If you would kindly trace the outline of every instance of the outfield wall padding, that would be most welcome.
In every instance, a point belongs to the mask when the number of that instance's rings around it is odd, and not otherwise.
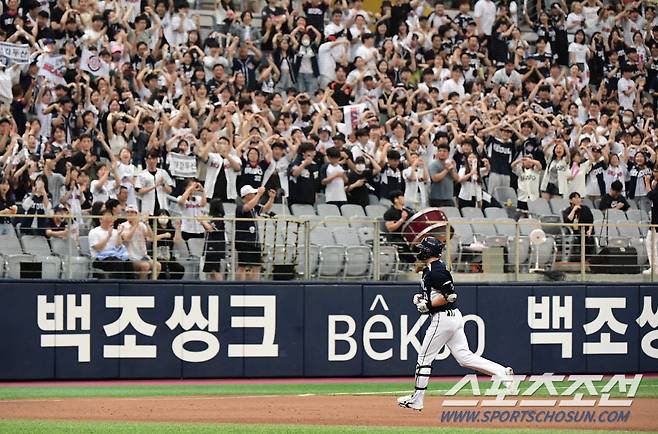
[[[411,300],[419,286],[409,282],[337,283],[243,283],[102,281],[75,282],[25,280],[0,282],[0,326],[5,340],[0,356],[0,380],[175,378],[308,377],[412,376],[418,352],[428,321],[418,314]],[[658,373],[658,289],[657,285],[585,284],[503,284],[458,284],[458,306],[466,320],[465,329],[472,350],[524,374],[553,373]],[[445,347],[434,363],[433,375],[459,375],[469,372],[457,364]]]

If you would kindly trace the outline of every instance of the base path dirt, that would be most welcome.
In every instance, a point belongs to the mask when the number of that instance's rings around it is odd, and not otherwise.
[[[444,397],[427,397],[424,411],[419,412],[397,407],[395,396],[313,396],[200,396],[178,397],[106,398],[92,398],[9,400],[0,401],[0,419],[98,420],[161,422],[187,422],[210,423],[352,425],[381,426],[447,426],[481,428],[584,428],[658,431],[658,419],[656,415],[658,399],[635,399],[631,407],[549,408],[518,407],[476,408],[468,409],[442,406]],[[490,411],[593,411],[596,422],[572,422],[514,423],[497,421],[493,422],[441,422],[441,413],[455,410]],[[603,413],[604,420],[611,412],[630,411],[630,416],[626,422],[602,422],[598,420]]]

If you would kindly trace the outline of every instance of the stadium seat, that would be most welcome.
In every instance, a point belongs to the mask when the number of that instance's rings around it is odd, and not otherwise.
[[[507,219],[508,215],[505,209],[496,207],[488,207],[484,209],[484,215],[485,215],[487,219],[493,219],[497,220],[502,219]]]
[[[292,213],[295,216],[310,215],[316,215],[316,213],[315,209],[313,205],[303,204],[294,204],[290,206]]]
[[[627,220],[631,222],[638,223],[644,222],[644,211],[637,208],[633,209],[630,209],[626,211]]]
[[[371,251],[369,247],[363,246],[351,246],[346,248],[345,257],[345,264],[343,277],[347,278],[366,279],[370,277]]]
[[[464,217],[464,220],[470,221],[473,232],[478,240],[479,241],[484,241],[482,237],[492,236],[496,236],[497,232],[493,220],[491,222],[483,223],[484,217],[480,218],[472,218],[472,219]]]
[[[79,239],[79,245],[80,253],[85,256],[90,257],[91,255],[88,236],[81,236]]]
[[[31,255],[23,254],[14,254],[12,255],[4,256],[5,260],[5,277],[12,279],[21,279],[21,263],[33,263],[34,259]]]
[[[570,206],[569,201],[568,199],[557,197],[551,199],[550,200],[549,204],[553,214],[562,216],[562,211],[566,209]]]
[[[539,198],[535,200],[528,202],[528,212],[534,216],[541,216],[554,215],[547,200],[543,198]]]
[[[23,246],[23,251],[24,253],[36,256],[46,256],[51,254],[51,249],[48,240],[45,236],[31,235],[23,235],[21,238],[21,242]]]
[[[463,218],[454,218],[449,221],[451,225],[454,229],[455,234],[459,237],[460,243],[463,245],[468,245],[474,242],[474,236],[472,228],[469,222]]]
[[[337,227],[331,229],[333,236],[335,240],[336,244],[347,247],[348,246],[360,246],[361,244],[358,236],[358,232],[354,229],[346,230],[341,227]]]
[[[313,244],[311,244],[308,251],[309,269],[309,277],[313,278],[317,275],[319,264],[320,266],[320,247]],[[297,264],[297,273],[303,277],[304,275],[306,260],[306,254],[303,246],[299,246],[299,250]]]
[[[388,280],[393,280],[397,279],[398,268],[399,266],[399,256],[396,248],[393,246],[382,245],[380,248],[379,258],[380,268],[380,278]]]
[[[357,231],[360,243],[363,245],[371,245],[374,241],[374,226],[370,225],[368,226],[362,226],[357,228]]]
[[[278,216],[286,216],[290,215],[290,212],[287,207],[283,204],[279,203],[274,203],[276,204],[273,204],[271,209],[270,212],[271,212]]]
[[[204,252],[205,242],[205,238],[190,238],[187,242],[188,248],[190,255],[198,258],[202,258],[205,256]]]
[[[200,257],[194,256],[191,253],[186,242],[183,240],[174,243],[174,249],[175,255],[185,270],[183,278],[186,280],[198,280],[200,267]]]
[[[593,217],[594,223],[601,223],[603,220],[603,213],[601,210],[597,209],[591,209],[591,210]]]
[[[480,208],[472,207],[465,207],[461,209],[462,216],[465,218],[473,220],[484,220],[484,215],[481,209]]]
[[[51,279],[59,278],[61,274],[61,259],[57,256],[52,255],[51,248],[47,238],[45,236],[27,235],[23,235],[21,238],[24,253],[34,256],[34,261],[42,263],[41,276],[42,278]]]
[[[586,206],[590,208],[592,210],[596,209],[593,202],[590,198],[585,198],[582,198],[581,203]]]
[[[607,217],[608,222],[612,223],[623,222],[627,221],[626,213],[624,211],[617,209],[608,209],[603,211],[603,217],[604,221]]]
[[[528,218],[526,219],[521,219],[518,221],[520,234],[525,236],[529,235],[532,230],[541,228],[541,223],[539,220],[532,218]]]
[[[383,218],[384,214],[387,210],[387,208],[381,205],[377,204],[372,204],[366,206],[365,210],[368,217],[380,219]]]
[[[320,256],[318,272],[318,277],[323,278],[327,277],[332,278],[336,278],[342,274],[345,260],[345,246],[329,245],[322,245],[320,248]]]
[[[360,217],[365,218],[366,214],[364,210],[360,205],[350,204],[346,204],[341,206],[340,211],[342,215],[347,218],[354,217]]]
[[[493,194],[494,198],[502,205],[506,207],[509,202],[512,208],[517,208],[518,204],[518,200],[516,191],[510,187],[495,187]]]
[[[509,218],[503,218],[499,219],[496,219],[495,225],[497,234],[507,236],[508,238],[516,236],[516,223],[513,219]]]
[[[318,204],[316,207],[317,213],[319,216],[324,217],[341,216],[341,212],[340,210],[336,205],[332,204]]]
[[[381,205],[387,208],[387,209],[392,206],[392,202],[389,199],[385,198],[380,198],[379,203]]]
[[[336,244],[336,241],[334,240],[333,233],[329,230],[325,228],[321,227],[311,228],[310,235],[310,243],[317,245],[317,246],[332,245]]]
[[[462,216],[460,211],[457,207],[451,206],[447,207],[440,207],[440,209],[445,215],[448,219],[449,220],[453,218],[461,218]]]

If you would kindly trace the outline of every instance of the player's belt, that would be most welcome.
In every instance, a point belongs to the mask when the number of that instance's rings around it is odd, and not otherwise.
[[[438,314],[443,313],[447,316],[455,316],[456,314],[456,313],[455,309],[448,309],[441,311],[437,312]]]

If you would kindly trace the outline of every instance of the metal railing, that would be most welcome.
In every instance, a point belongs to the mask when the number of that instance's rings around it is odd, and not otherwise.
[[[319,215],[292,216],[277,215],[267,218],[251,219],[171,216],[166,223],[157,217],[135,217],[117,216],[116,221],[104,224],[113,228],[113,238],[94,230],[102,217],[59,215],[64,223],[58,229],[50,217],[26,215],[12,216],[8,222],[0,225],[0,276],[6,278],[60,278],[64,279],[119,278],[210,280],[398,280],[417,279],[414,247],[409,242],[415,235],[404,232],[389,234],[383,220],[359,215],[349,217],[325,214]],[[479,280],[508,281],[551,279],[578,281],[610,280],[610,275],[623,274],[619,279],[655,282],[657,250],[656,226],[626,221],[595,222],[589,225],[569,225],[549,219],[522,218],[517,221],[509,218],[468,219],[463,217],[441,222],[426,222],[428,227],[436,223],[439,229],[427,232],[440,236],[451,233],[445,240],[444,260],[450,267],[457,281]]]

